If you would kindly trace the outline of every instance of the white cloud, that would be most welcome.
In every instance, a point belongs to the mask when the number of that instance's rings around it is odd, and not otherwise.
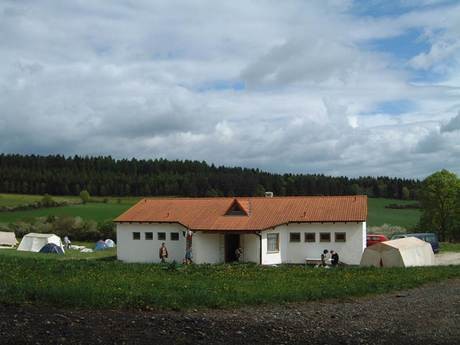
[[[114,156],[159,157],[207,160],[219,164],[242,165],[278,171],[317,172],[333,174],[423,176],[444,166],[460,173],[455,116],[459,110],[458,92],[460,77],[458,55],[458,6],[441,6],[427,10],[409,7],[404,15],[377,18],[356,16],[350,13],[351,3],[342,1],[314,2],[297,1],[281,2],[272,0],[219,2],[213,1],[188,2],[180,1],[154,2],[146,1],[120,2],[102,6],[90,1],[70,2],[3,2],[0,6],[0,114],[0,152],[110,154]],[[422,30],[431,49],[413,56],[402,66],[387,51],[367,50],[361,43],[400,35],[411,29]],[[399,114],[387,114],[384,108],[374,113],[381,103],[402,100],[415,104],[415,109]],[[441,72],[444,80],[411,82],[412,68]]]

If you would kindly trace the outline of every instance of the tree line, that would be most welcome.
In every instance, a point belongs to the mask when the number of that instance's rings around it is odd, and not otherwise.
[[[420,184],[419,180],[385,177],[360,177],[356,178],[328,176],[320,174],[281,174],[265,172],[257,169],[217,166],[202,161],[153,159],[115,159],[109,156],[100,156],[96,157],[80,156],[67,157],[62,155],[50,155],[46,156],[36,155],[0,154],[0,192],[7,193],[66,195],[79,195],[81,191],[86,190],[92,195],[99,196],[262,196],[265,191],[272,191],[277,196],[304,195],[346,195],[365,194],[372,197],[382,197],[400,199],[416,199]]]

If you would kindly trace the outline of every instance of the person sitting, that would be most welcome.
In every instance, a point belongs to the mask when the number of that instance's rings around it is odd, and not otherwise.
[[[71,242],[68,236],[65,236],[64,239],[64,247],[67,249],[69,249],[71,244]]]
[[[331,263],[333,267],[337,266],[339,262],[339,257],[338,253],[332,250],[331,251]]]
[[[328,254],[329,253],[327,249],[324,249],[322,254],[321,255],[321,265],[322,267],[326,267],[327,266]]]

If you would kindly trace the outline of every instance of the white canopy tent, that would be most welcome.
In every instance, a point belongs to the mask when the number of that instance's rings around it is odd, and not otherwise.
[[[366,248],[362,256],[360,264],[362,266],[387,267],[400,267],[423,266],[431,266],[435,264],[434,254],[430,244],[424,241],[414,237],[408,237],[399,239],[378,243]]]
[[[57,235],[51,234],[44,234],[30,233],[25,235],[22,240],[17,250],[24,251],[39,252],[45,245],[49,243],[53,243],[60,247],[64,252],[64,248],[61,239]]]
[[[14,232],[0,232],[0,247],[2,246],[6,246],[11,247],[15,246],[18,242],[15,236]]]

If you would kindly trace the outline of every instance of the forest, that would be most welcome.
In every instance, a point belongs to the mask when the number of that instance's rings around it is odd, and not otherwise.
[[[275,196],[310,195],[346,195],[365,194],[371,197],[380,197],[411,200],[416,199],[421,182],[414,179],[405,179],[390,177],[375,177],[367,176],[352,178],[341,176],[327,176],[320,174],[282,174],[265,172],[258,169],[218,166],[201,161],[156,159],[116,159],[109,156],[88,157],[90,156],[37,155],[0,154],[0,193],[9,193],[67,195],[78,195],[83,189],[95,196],[185,196],[189,197],[202,196],[261,196],[266,191],[272,191]]]

